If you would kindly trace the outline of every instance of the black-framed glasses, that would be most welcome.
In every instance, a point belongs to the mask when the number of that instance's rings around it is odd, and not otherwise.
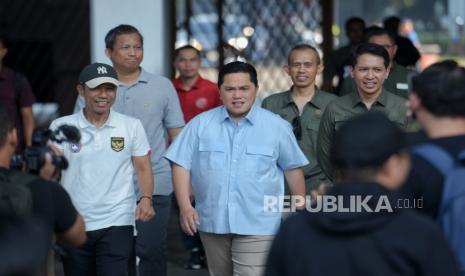
[[[302,137],[302,133],[301,118],[302,117],[298,116],[294,118],[292,122],[293,132],[296,138],[296,139],[300,141]]]

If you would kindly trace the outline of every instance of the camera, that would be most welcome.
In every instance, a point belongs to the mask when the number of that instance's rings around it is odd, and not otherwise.
[[[47,145],[48,141],[52,141],[60,144],[63,142],[68,142],[74,144],[79,144],[81,136],[79,131],[76,127],[68,125],[62,125],[55,130],[52,130],[44,128],[40,129],[35,129],[32,136],[32,145],[24,150],[23,154],[14,155],[11,161],[11,167],[17,169],[21,169],[25,166],[26,171],[33,174],[38,174],[40,170],[45,164],[45,157],[47,153],[51,155],[53,164],[59,169],[64,170],[68,168],[68,162],[65,157],[56,155]]]

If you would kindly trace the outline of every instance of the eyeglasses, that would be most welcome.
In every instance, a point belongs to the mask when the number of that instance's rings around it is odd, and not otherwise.
[[[294,118],[292,122],[293,132],[296,138],[296,139],[300,141],[302,137],[302,133],[301,118],[302,117],[298,116]]]

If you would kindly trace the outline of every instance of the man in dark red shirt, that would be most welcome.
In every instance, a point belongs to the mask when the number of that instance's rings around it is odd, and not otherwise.
[[[33,113],[32,110],[32,105],[35,101],[35,99],[28,81],[23,75],[16,72],[11,69],[4,66],[3,61],[8,51],[5,37],[0,34],[0,103],[8,112],[18,132],[18,140],[17,151],[21,151],[26,146],[31,146],[32,133],[35,126]]]
[[[175,60],[174,64],[176,69],[179,73],[179,77],[172,81],[178,94],[182,110],[184,114],[184,119],[186,123],[198,114],[218,106],[223,105],[219,97],[219,93],[217,85],[201,77],[199,73],[200,63],[200,52],[192,46],[188,45],[178,48],[175,52]]]

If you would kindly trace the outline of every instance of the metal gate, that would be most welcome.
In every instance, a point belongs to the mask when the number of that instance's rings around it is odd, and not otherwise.
[[[322,12],[320,1],[314,0],[223,0],[219,1],[211,0],[176,0],[176,48],[189,43],[202,51],[202,75],[216,82],[217,69],[224,64],[234,60],[243,60],[252,63],[258,71],[260,88],[259,97],[262,98],[271,93],[285,90],[290,87],[290,82],[282,67],[287,61],[287,53],[295,44],[304,42],[319,47],[323,41],[321,25],[322,19]]]

